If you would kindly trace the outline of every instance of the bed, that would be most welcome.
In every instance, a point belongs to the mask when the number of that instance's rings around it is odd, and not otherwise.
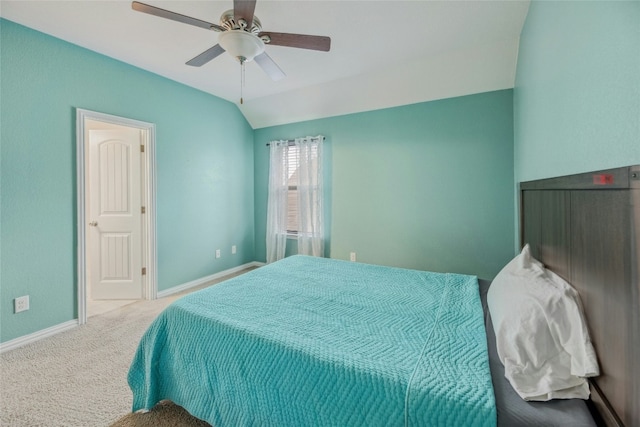
[[[159,316],[142,339],[128,378],[134,395],[134,410],[151,407],[161,400],[168,399],[187,409],[191,414],[216,426],[234,425],[365,426],[441,425],[494,426],[496,416],[477,279],[473,276],[433,273],[302,256],[293,256],[183,298],[173,304]]]
[[[509,426],[549,426],[640,425],[638,413],[639,391],[638,257],[635,224],[640,218],[638,166],[521,184],[521,241],[531,245],[531,253],[550,271],[571,283],[580,293],[600,364],[600,376],[590,379],[591,399],[554,399],[547,402],[522,400],[505,376],[505,367],[499,356],[486,295],[494,284],[471,276],[425,272],[298,256],[274,263],[178,300],[159,316],[143,337],[128,375],[134,398],[134,410],[149,409],[166,398],[216,427],[250,425],[359,426],[488,425]],[[616,228],[601,218],[614,208]],[[614,306],[617,311],[609,323],[601,317]]]

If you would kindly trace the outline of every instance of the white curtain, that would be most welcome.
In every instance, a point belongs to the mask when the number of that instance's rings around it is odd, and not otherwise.
[[[270,159],[266,238],[267,264],[284,258],[286,250],[287,236],[297,236],[298,254],[324,256],[323,180],[322,171],[322,150],[323,136],[314,137],[298,138],[293,141],[271,141],[270,146]]]
[[[286,233],[287,225],[288,197],[288,155],[287,157],[288,142],[284,141],[271,141],[270,146],[269,189],[268,198],[266,238],[266,260],[268,264],[284,258],[285,254],[287,234]]]
[[[318,137],[296,138],[295,143],[298,154],[298,226],[298,253],[303,255],[324,256],[324,233],[323,200],[322,151],[323,136]]]

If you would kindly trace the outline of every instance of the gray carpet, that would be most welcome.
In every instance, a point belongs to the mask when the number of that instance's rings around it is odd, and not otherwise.
[[[131,412],[132,397],[126,378],[129,367],[141,336],[155,317],[179,295],[152,301],[141,301],[89,319],[87,324],[0,355],[0,426],[25,427],[50,426],[61,427],[104,427],[109,426]],[[137,413],[128,417],[143,424],[118,424],[118,426],[141,426],[146,425],[162,426],[166,424],[144,424],[145,420],[152,417]],[[169,418],[182,409],[174,405],[168,405],[156,412]],[[173,426],[202,426],[202,424],[182,424],[169,422]]]

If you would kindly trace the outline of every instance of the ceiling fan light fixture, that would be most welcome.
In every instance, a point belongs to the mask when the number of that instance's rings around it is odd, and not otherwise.
[[[252,60],[258,55],[264,52],[265,47],[263,41],[255,35],[242,30],[229,30],[219,34],[218,38],[218,42],[223,49],[241,62],[248,62]]]

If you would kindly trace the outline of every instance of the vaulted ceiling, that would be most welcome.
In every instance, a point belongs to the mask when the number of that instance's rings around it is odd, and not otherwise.
[[[0,0],[0,13],[2,17],[236,103],[253,128],[257,128],[508,88],[514,85],[519,38],[529,6],[529,1],[454,0],[444,1],[324,1],[302,0],[292,1],[258,0],[255,11],[264,30],[327,36],[331,37],[331,51],[325,52],[268,45],[266,51],[285,73],[286,78],[274,82],[253,62],[246,64],[243,92],[244,103],[240,105],[240,64],[226,53],[201,67],[190,67],[184,63],[216,44],[219,33],[131,10],[131,1],[98,1],[92,0],[60,1],[24,1]],[[143,1],[144,3],[217,24],[222,13],[233,8],[233,1]]]

